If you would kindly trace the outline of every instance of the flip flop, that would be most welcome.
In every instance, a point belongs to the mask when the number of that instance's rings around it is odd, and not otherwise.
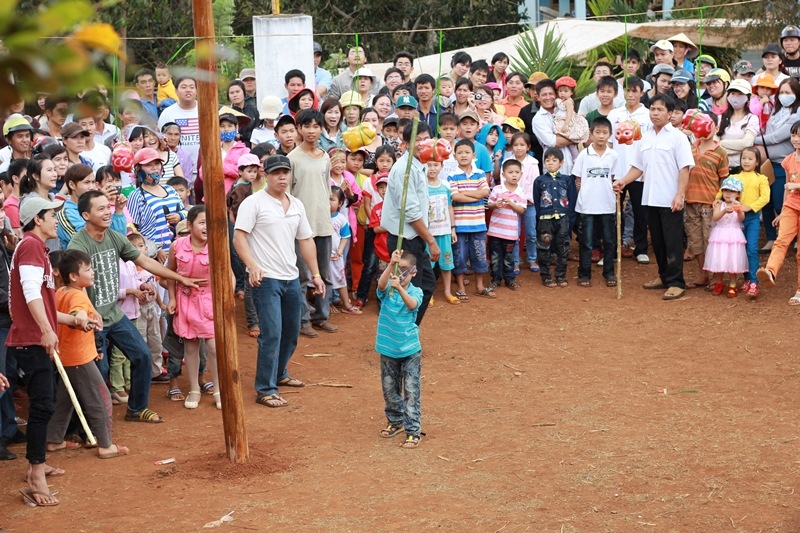
[[[455,293],[454,291],[454,296],[461,302],[465,302],[469,301],[469,297],[467,296],[466,292],[462,291],[456,291]]]
[[[145,408],[144,410],[136,414],[131,413],[127,412],[125,416],[125,420],[128,421],[145,423],[154,424],[162,423],[163,419],[156,413],[149,408]]]
[[[454,305],[458,305],[462,304],[458,297],[452,295],[448,297],[445,297],[445,300],[450,304]]]
[[[300,388],[306,386],[303,382],[298,379],[292,377],[288,377],[278,381],[277,385],[282,386]]]
[[[56,498],[56,501],[51,503],[40,503],[36,501],[35,497],[36,495],[54,497],[58,492],[52,492],[48,494],[43,492],[35,491],[29,487],[27,488],[19,489],[20,494],[22,495],[25,502],[28,506],[35,507],[41,506],[45,507],[52,506],[56,506],[60,503]]]
[[[247,335],[251,337],[251,338],[255,338],[259,337],[260,333],[260,327],[258,326],[253,326],[253,327],[247,329]]]
[[[277,394],[268,395],[260,396],[256,399],[256,403],[272,408],[280,408],[288,406],[288,402],[279,395]]]
[[[64,446],[53,449],[48,449],[47,452],[52,453],[65,450],[69,450],[81,448],[81,444],[79,443],[65,440],[63,442]],[[50,444],[56,444],[55,442]]]
[[[707,286],[708,282],[704,283],[700,282],[687,282],[686,285],[686,289],[690,289],[703,288]]]
[[[130,451],[127,447],[119,445],[115,445],[118,451],[106,454],[98,454],[99,459],[109,459],[122,456],[128,455]]]
[[[497,296],[490,288],[486,287],[481,291],[475,291],[474,294],[476,296],[483,297],[489,299],[495,299]]]

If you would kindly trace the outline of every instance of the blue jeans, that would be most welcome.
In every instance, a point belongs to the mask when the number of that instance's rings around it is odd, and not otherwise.
[[[487,254],[486,231],[478,232],[457,232],[458,239],[453,250],[455,267],[452,274],[459,275],[466,274],[468,261],[472,271],[477,274],[486,274],[489,270],[489,266],[487,258]]]
[[[17,431],[16,416],[12,393],[14,389],[16,370],[15,366],[7,356],[8,349],[4,344],[10,328],[0,328],[0,373],[4,374],[9,380],[12,385],[12,387],[5,391],[0,393],[0,443],[10,440]]]
[[[580,242],[580,246],[578,276],[579,280],[590,280],[592,267],[591,258],[595,233],[599,230],[602,236],[603,252],[603,277],[607,280],[616,279],[614,274],[616,242],[615,214],[581,215],[583,230]]]
[[[109,366],[108,361],[108,355],[111,347],[115,346],[127,357],[131,364],[131,388],[127,408],[130,414],[138,414],[148,407],[151,382],[151,372],[152,362],[150,350],[136,327],[127,317],[123,316],[121,320],[114,324],[104,327],[99,334],[104,339],[104,358],[97,363],[104,380],[108,381]]]
[[[746,250],[748,261],[749,272],[745,274],[745,278],[749,280],[751,283],[758,284],[756,273],[760,265],[758,249],[758,241],[760,233],[760,220],[759,213],[750,211],[746,213],[743,222],[743,230],[746,240]]]
[[[536,229],[536,210],[534,204],[528,204],[525,211],[521,217],[521,220],[524,226],[524,237],[526,256],[527,261],[529,265],[537,262]],[[520,245],[518,240],[515,245],[514,250],[514,261],[515,265],[519,265],[520,261]]]
[[[781,212],[783,204],[784,190],[786,179],[785,171],[780,164],[772,163],[776,180],[770,186],[770,201],[766,204],[762,210],[763,221],[766,239],[774,241],[777,237],[779,231],[771,224],[777,215]]]
[[[246,270],[233,245],[234,225],[228,218],[229,244],[231,261],[231,265],[235,280],[235,292],[245,291],[245,287],[247,283],[248,277]]]
[[[421,402],[420,376],[421,372],[421,351],[405,358],[393,358],[380,355],[381,380],[385,406],[385,413],[389,424],[404,427],[406,434],[418,436],[421,432],[420,424]]]
[[[305,299],[298,279],[290,280],[281,280],[262,278],[260,286],[253,288],[253,297],[259,317],[260,333],[258,339],[257,366],[255,380],[255,388],[259,397],[278,394],[278,381],[289,377],[286,367],[297,346]]]
[[[47,426],[54,412],[55,390],[54,375],[56,367],[42,346],[28,346],[26,347],[10,347],[8,355],[16,361],[17,375],[13,377],[18,381],[18,385],[27,387],[29,402],[29,410],[27,430],[27,444],[26,457],[30,464],[44,464],[46,459],[46,442]],[[149,381],[150,370],[148,361],[147,372]]]

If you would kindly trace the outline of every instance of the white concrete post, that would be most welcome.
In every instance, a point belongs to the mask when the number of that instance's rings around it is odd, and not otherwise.
[[[287,98],[284,77],[289,70],[300,69],[305,73],[307,88],[315,89],[313,53],[313,32],[312,17],[305,15],[267,15],[269,16],[253,16],[254,55],[257,85],[257,101],[259,105],[265,96],[272,95]]]

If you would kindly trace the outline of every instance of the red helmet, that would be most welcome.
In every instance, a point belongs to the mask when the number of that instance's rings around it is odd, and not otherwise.
[[[564,86],[569,87],[575,89],[577,86],[576,80],[569,76],[564,76],[555,81],[556,88]]]
[[[141,148],[135,155],[133,159],[133,165],[136,166],[152,162],[152,161],[157,160],[163,164],[163,160],[160,155],[155,149],[151,148]]]

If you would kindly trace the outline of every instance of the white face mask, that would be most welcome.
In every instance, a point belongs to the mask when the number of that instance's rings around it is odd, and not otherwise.
[[[739,110],[743,108],[746,104],[748,100],[748,96],[741,94],[728,94],[727,100],[728,102],[734,110]]]
[[[789,107],[793,105],[797,97],[793,94],[778,94],[778,98],[780,102],[783,107]]]

